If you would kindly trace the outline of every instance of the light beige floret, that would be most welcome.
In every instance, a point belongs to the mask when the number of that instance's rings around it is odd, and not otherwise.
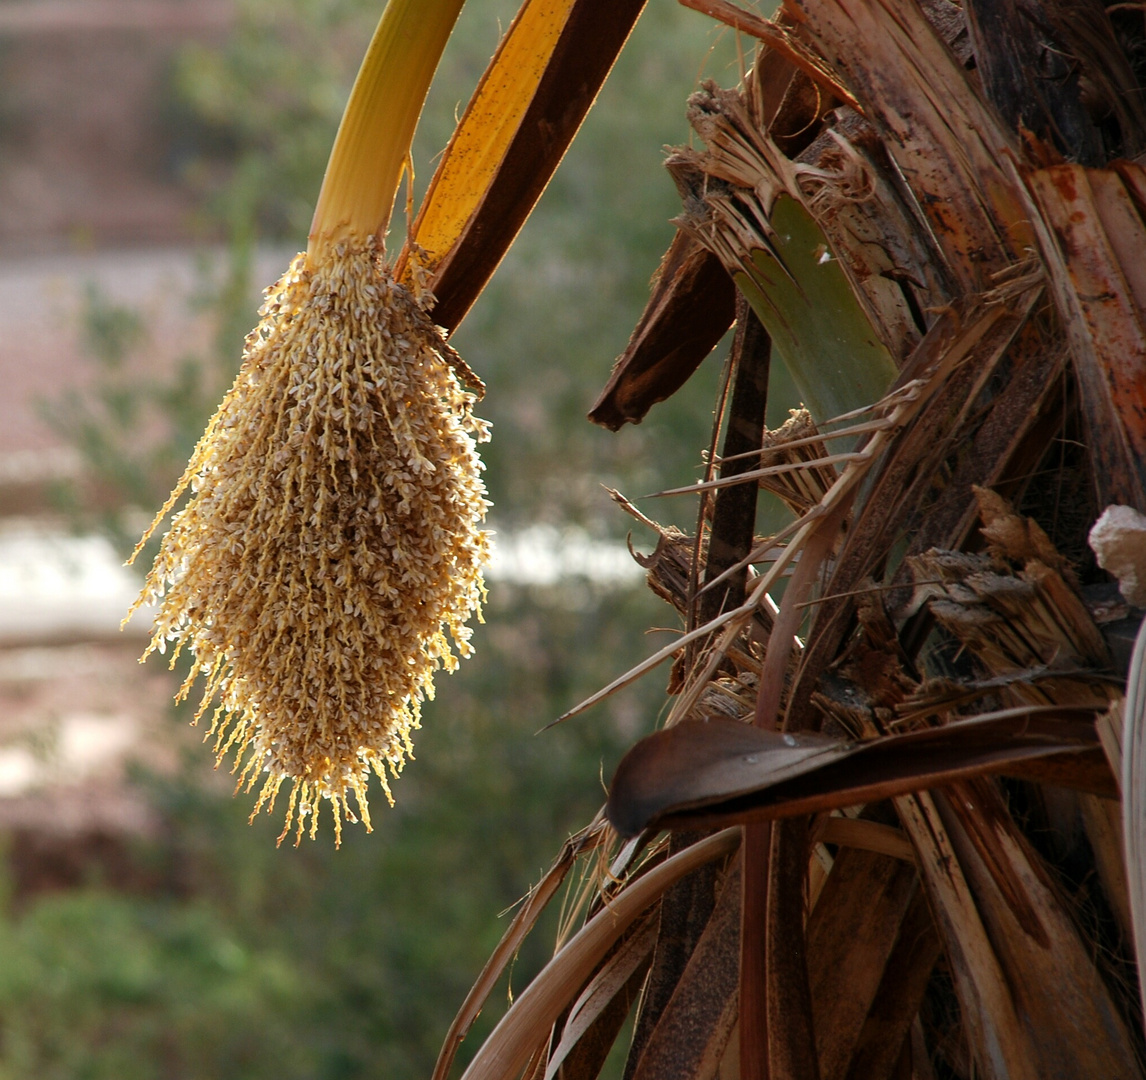
[[[185,697],[199,674],[207,679],[196,720],[215,704],[210,730],[218,762],[233,751],[240,786],[249,790],[264,776],[252,817],[273,804],[284,781],[292,781],[282,838],[297,820],[296,844],[307,826],[314,837],[321,799],[330,799],[339,841],[342,819],[357,820],[349,796],[369,831],[368,779],[375,772],[390,800],[386,769],[396,775],[404,761],[436,668],[452,669],[470,652],[468,618],[479,615],[489,538],[480,528],[488,506],[474,443],[488,438],[485,424],[472,415],[473,395],[466,392],[444,358],[452,352],[410,292],[393,280],[372,240],[340,247],[324,265],[312,269],[301,254],[267,295],[259,324],[247,339],[241,370],[152,530],[189,486],[192,497],[171,523],[138,602],[159,605],[148,652],[190,648],[195,664],[178,697]]]

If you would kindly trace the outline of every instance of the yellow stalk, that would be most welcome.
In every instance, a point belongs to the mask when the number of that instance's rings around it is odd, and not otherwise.
[[[536,92],[576,0],[525,0],[482,78],[446,150],[410,235],[422,250],[417,261],[432,270],[455,243],[486,194]]]
[[[308,242],[308,265],[323,262],[335,244],[349,236],[382,238],[387,227],[401,176],[430,83],[464,0],[389,0],[359,71],[335,140],[314,214]]]

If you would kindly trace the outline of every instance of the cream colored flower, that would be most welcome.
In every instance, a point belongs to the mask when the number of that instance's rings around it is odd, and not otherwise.
[[[390,800],[387,770],[396,775],[409,754],[423,699],[432,698],[435,669],[453,670],[471,652],[469,618],[480,613],[488,538],[480,527],[488,507],[474,443],[489,437],[454,369],[454,354],[411,293],[392,279],[375,239],[341,244],[315,268],[301,254],[267,295],[259,324],[247,339],[240,374],[202,437],[182,478],[151,530],[190,487],[188,505],[174,516],[138,602],[159,604],[148,652],[190,648],[195,664],[178,697],[186,697],[197,675],[206,680],[196,720],[214,705],[210,730],[218,762],[233,752],[240,785],[248,790],[265,774],[252,816],[272,807],[284,781],[291,781],[283,838],[297,821],[296,844],[307,827],[314,837],[322,799],[331,802],[338,842],[343,818],[370,826],[366,784],[374,771]]]

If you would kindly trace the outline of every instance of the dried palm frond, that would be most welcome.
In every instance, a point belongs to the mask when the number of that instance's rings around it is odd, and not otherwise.
[[[828,455],[810,413],[806,409],[790,410],[789,419],[779,428],[766,434],[764,441],[765,452],[760,454],[760,468],[763,470],[785,464],[801,463],[804,467],[787,474],[761,475],[761,486],[777,495],[798,516],[820,501],[836,478],[835,464],[847,461],[851,455]]]
[[[527,1062],[534,1047],[544,1039],[565,1005],[570,986],[581,987],[625,930],[677,880],[706,863],[733,854],[740,844],[739,829],[721,831],[667,860],[636,879],[607,906],[596,913],[574,937],[566,943],[543,970],[517,998],[464,1072],[461,1080],[491,1080],[515,1076]]]
[[[751,76],[735,91],[705,85],[688,106],[704,148],[676,151],[668,163],[685,205],[669,268],[593,415],[616,427],[678,388],[699,359],[692,339],[676,355],[672,327],[701,340],[719,320],[707,318],[714,257],[749,301],[791,372],[819,430],[774,432],[736,453],[708,454],[703,482],[660,493],[701,497],[696,536],[661,534],[649,582],[685,619],[680,637],[567,714],[573,715],[671,657],[673,704],[663,728],[633,747],[612,781],[609,815],[624,833],[670,829],[670,850],[687,853],[709,827],[741,822],[739,927],[711,869],[666,892],[626,1067],[626,1080],[794,1077],[870,1080],[904,1075],[1009,1078],[1143,1075],[1146,1056],[1128,942],[1142,877],[1142,822],[1128,815],[1123,859],[1113,762],[1127,791],[1138,715],[1123,738],[1122,669],[1093,617],[1097,569],[1077,561],[1090,521],[1105,501],[1143,510],[1142,261],[1146,192],[1139,163],[1090,161],[1088,153],[1141,145],[1141,63],[1124,49],[1127,26],[1146,27],[1138,10],[1031,0],[1006,8],[1031,62],[1017,63],[994,6],[979,0],[789,0],[773,22],[724,0],[685,2],[762,41]],[[765,540],[743,531],[736,559],[714,546],[718,497],[760,485],[778,488],[799,519]],[[532,1055],[531,1076],[560,1076],[580,1027],[565,1028],[560,1012],[550,1036],[536,1029],[513,1069]],[[566,1006],[615,985],[603,954],[592,977],[566,984]],[[721,611],[718,587],[747,571],[746,589]],[[1101,138],[1074,146],[1059,137],[1090,124]],[[740,948],[735,995],[722,960]],[[633,886],[625,881],[607,891],[614,904]],[[778,609],[768,592],[787,578]],[[1090,514],[1089,484],[1103,501]],[[1053,506],[1038,498],[1059,483]],[[1013,107],[1027,93],[1036,112]]]

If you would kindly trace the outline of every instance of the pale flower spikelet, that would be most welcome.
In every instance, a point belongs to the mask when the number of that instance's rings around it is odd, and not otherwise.
[[[252,816],[273,804],[284,780],[292,781],[283,837],[297,820],[296,844],[307,824],[315,836],[320,801],[330,799],[339,841],[342,819],[356,820],[349,793],[368,831],[367,783],[374,771],[390,799],[386,770],[396,774],[409,754],[423,699],[432,697],[435,669],[454,670],[458,657],[470,654],[468,618],[479,614],[489,537],[480,528],[488,506],[475,444],[488,436],[452,366],[455,355],[408,290],[393,280],[374,240],[341,245],[316,268],[301,254],[267,295],[258,327],[248,336],[240,374],[211,421],[156,525],[189,486],[192,498],[172,520],[138,602],[159,604],[148,652],[191,648],[195,664],[178,697],[185,697],[198,674],[207,679],[196,720],[215,704],[210,731],[218,761],[233,751],[240,786],[250,790],[265,775]]]

